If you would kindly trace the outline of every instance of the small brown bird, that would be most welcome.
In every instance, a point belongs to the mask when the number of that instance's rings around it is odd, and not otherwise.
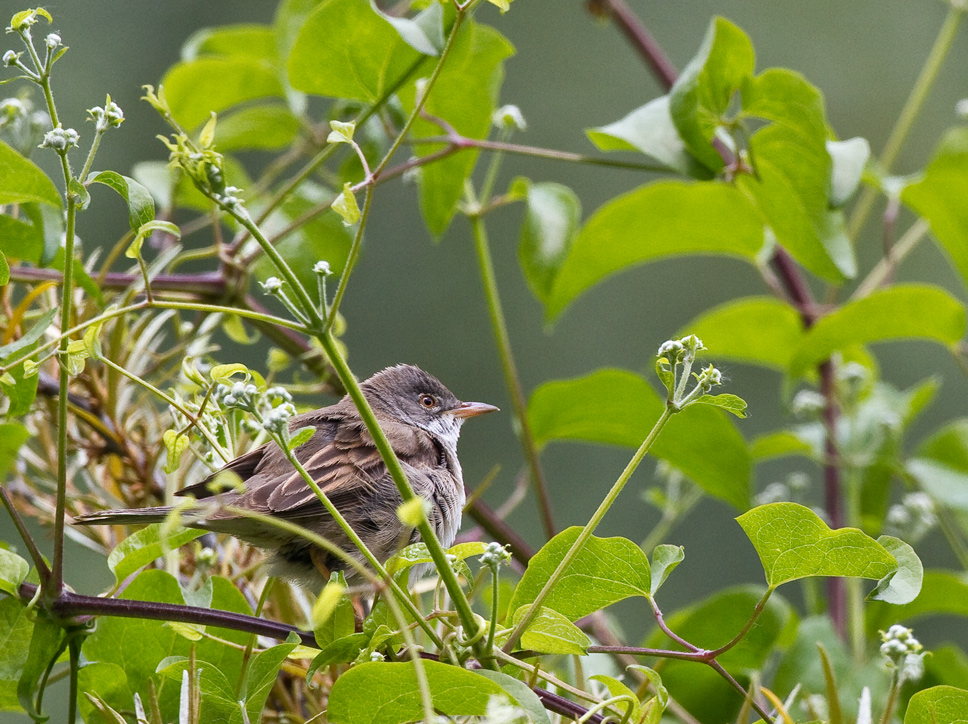
[[[236,474],[244,481],[242,489],[218,492],[209,489],[214,475],[177,493],[205,500],[198,508],[184,514],[186,526],[231,535],[269,552],[270,572],[319,591],[330,570],[346,570],[345,562],[296,535],[233,512],[229,508],[249,510],[295,523],[325,538],[362,561],[360,554],[274,441],[239,456],[222,469]],[[441,382],[415,366],[400,365],[382,370],[360,385],[416,493],[430,503],[428,518],[443,546],[450,547],[459,528],[466,495],[456,449],[463,420],[499,409],[480,402],[460,402]],[[334,405],[295,416],[289,422],[292,431],[309,425],[317,428],[312,438],[297,449],[295,455],[377,558],[383,562],[404,545],[420,540],[419,532],[406,528],[395,513],[402,499],[352,400],[347,396]],[[147,524],[163,521],[171,507],[97,511],[74,519],[76,524]]]

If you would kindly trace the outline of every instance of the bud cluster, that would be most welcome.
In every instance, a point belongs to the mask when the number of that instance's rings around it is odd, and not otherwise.
[[[95,123],[95,128],[98,133],[102,133],[109,128],[115,127],[119,127],[124,120],[124,115],[122,110],[108,95],[104,107],[96,106],[87,111],[90,117]]]
[[[887,632],[880,632],[882,640],[880,651],[888,660],[888,666],[897,669],[902,680],[918,680],[923,673],[923,660],[924,656],[922,644],[914,637],[911,629],[895,624],[890,627]]]
[[[480,557],[480,562],[495,571],[501,565],[508,562],[511,558],[511,554],[507,547],[493,541],[488,543],[484,553]]]
[[[44,139],[40,146],[42,148],[51,148],[57,152],[62,154],[67,152],[71,148],[77,147],[79,142],[79,135],[75,129],[71,128],[65,129],[59,126],[45,133]]]

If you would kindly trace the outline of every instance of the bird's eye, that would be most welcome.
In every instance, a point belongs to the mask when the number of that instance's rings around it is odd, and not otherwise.
[[[419,401],[422,406],[428,409],[430,409],[436,406],[437,402],[436,398],[432,395],[428,394],[420,395]]]

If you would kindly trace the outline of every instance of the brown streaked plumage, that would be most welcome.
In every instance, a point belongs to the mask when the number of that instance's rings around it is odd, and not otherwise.
[[[317,589],[324,583],[319,564],[331,570],[345,570],[345,563],[299,537],[232,512],[230,508],[246,509],[290,521],[317,533],[362,560],[356,549],[273,441],[242,455],[222,468],[238,475],[244,483],[242,489],[217,492],[209,488],[214,475],[177,493],[197,497],[203,503],[185,515],[188,526],[235,536],[270,553],[271,572]],[[360,385],[416,493],[430,502],[429,520],[443,544],[450,547],[459,528],[465,497],[461,468],[455,451],[463,419],[497,410],[494,406],[476,402],[462,403],[434,377],[414,366],[398,365],[379,372]],[[312,438],[295,451],[298,459],[378,559],[386,560],[402,546],[419,540],[419,534],[404,527],[395,513],[402,500],[352,400],[347,396],[334,405],[292,417],[290,430],[311,426],[317,429]],[[76,517],[76,524],[145,524],[162,521],[171,510],[170,506],[103,511]]]

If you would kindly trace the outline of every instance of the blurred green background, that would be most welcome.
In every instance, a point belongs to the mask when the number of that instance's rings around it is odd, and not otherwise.
[[[460,447],[466,482],[472,488],[498,463],[502,470],[484,497],[496,506],[510,493],[523,460],[511,427],[510,408],[486,311],[468,225],[458,218],[438,244],[431,239],[417,211],[415,188],[395,182],[378,188],[361,259],[344,304],[351,366],[361,379],[390,364],[411,361],[439,376],[459,397],[495,403],[506,412],[468,424]],[[807,3],[771,3],[753,0],[656,2],[629,2],[680,69],[693,56],[713,15],[724,15],[749,33],[757,52],[757,69],[780,65],[800,71],[825,94],[829,120],[839,137],[864,136],[879,153],[948,9],[938,0],[817,0]],[[522,209],[517,205],[489,216],[488,225],[512,341],[526,393],[549,379],[572,377],[609,365],[651,374],[654,350],[700,312],[735,296],[768,293],[758,276],[744,263],[714,258],[659,262],[610,279],[579,299],[550,331],[543,326],[543,310],[528,291],[516,260]],[[63,0],[46,6],[70,53],[56,66],[55,88],[62,118],[91,138],[83,109],[103,103],[106,92],[125,110],[126,123],[104,139],[95,168],[129,173],[134,162],[168,155],[154,135],[168,131],[140,96],[143,83],[157,84],[166,68],[179,59],[180,45],[194,31],[204,26],[271,21],[275,6],[265,0]],[[663,92],[614,26],[593,18],[579,0],[517,0],[504,17],[488,5],[477,16],[506,34],[518,51],[508,62],[501,102],[519,105],[529,124],[517,142],[593,154],[583,129],[613,121]],[[763,579],[755,553],[732,518],[739,513],[718,501],[705,501],[666,541],[686,546],[686,561],[663,589],[659,604],[670,611],[727,585]],[[572,444],[554,444],[543,455],[559,527],[583,523],[627,462],[629,451]],[[967,382],[942,348],[917,342],[877,347],[884,378],[902,389],[932,374],[945,382],[937,400],[913,429],[913,442],[944,421],[964,414]],[[956,122],[955,103],[968,94],[968,27],[963,29],[894,170],[904,174],[922,168],[944,129]],[[567,184],[580,195],[585,218],[603,201],[650,180],[641,173],[519,158],[506,159],[499,188],[516,175]],[[737,424],[747,439],[791,422],[780,395],[780,375],[747,366],[726,364],[727,390],[747,399],[751,417]],[[639,496],[652,481],[653,464],[645,464],[598,532],[643,541],[658,516]],[[120,199],[101,189],[78,224],[85,251],[114,242],[128,227]],[[965,291],[934,246],[926,242],[904,263],[898,278],[944,285],[963,299]],[[84,576],[75,566],[104,566],[81,550],[71,550],[67,578],[92,593],[109,580],[106,569]],[[652,624],[640,602],[619,609],[630,641],[636,641]],[[509,519],[534,545],[542,541],[535,510],[529,499]],[[863,272],[881,256],[876,223],[857,248]],[[756,490],[794,469],[788,461],[757,470]],[[947,561],[937,534],[918,548],[928,564]],[[0,535],[13,541],[12,528],[3,520]],[[23,7],[4,0],[5,17]],[[264,348],[245,361],[262,365]],[[798,461],[819,487],[821,476]],[[918,637],[930,644],[931,634],[925,630]]]

